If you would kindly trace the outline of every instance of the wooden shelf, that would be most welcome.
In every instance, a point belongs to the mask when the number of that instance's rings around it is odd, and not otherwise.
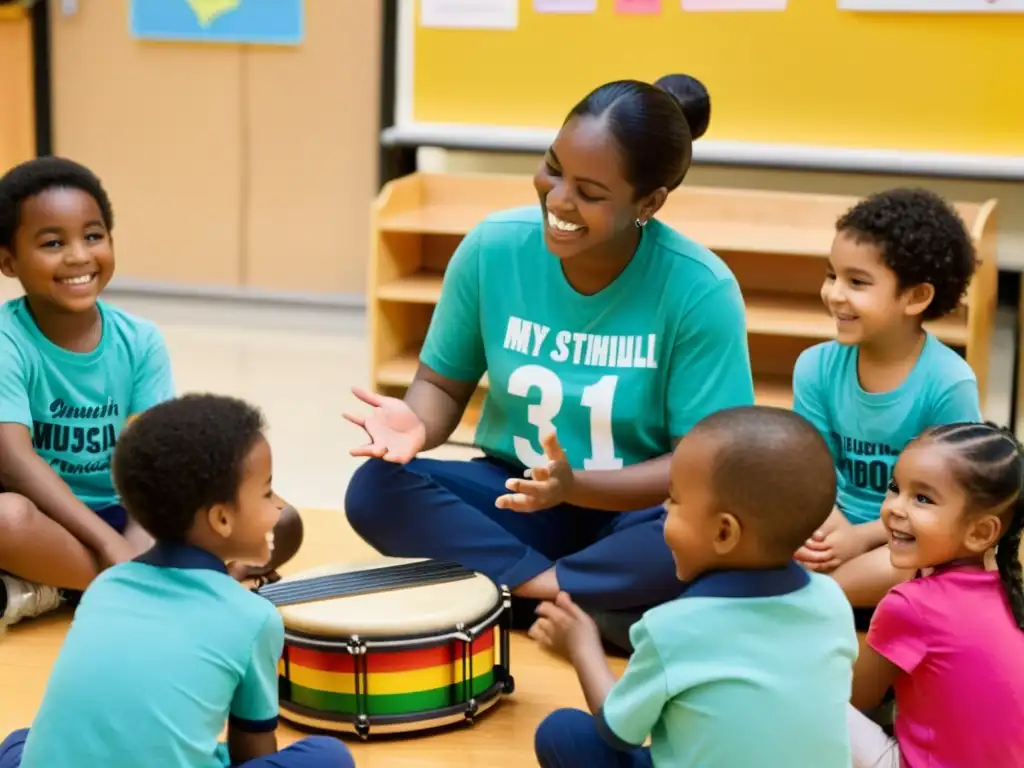
[[[834,337],[835,325],[822,306],[819,292],[837,218],[858,201],[856,197],[753,190],[684,187],[673,192],[657,217],[717,253],[735,273],[744,295],[757,403],[782,407],[792,407],[791,371],[798,354],[811,345]],[[374,211],[375,227],[369,290],[374,384],[400,391],[412,381],[417,367],[419,347],[440,294],[445,266],[460,239],[489,214],[512,207],[538,205],[530,177],[494,174],[446,174],[416,173],[389,183],[379,195]],[[925,326],[943,342],[962,351],[977,376],[984,408],[996,301],[996,200],[979,203],[953,203],[969,228],[978,251],[979,266],[960,311]],[[453,442],[470,443],[488,383],[485,375]]]
[[[788,336],[821,340],[834,338],[835,324],[826,312],[818,296],[791,296],[756,292],[744,295],[747,312],[748,333]],[[378,288],[376,296],[379,300],[432,305],[439,301],[443,276],[430,272],[419,272],[389,281]],[[941,340],[951,346],[966,347],[968,336],[966,316],[954,315],[925,326]]]
[[[679,216],[661,215],[662,220],[687,232],[688,236],[713,250],[733,250],[757,252],[794,254],[815,257],[827,257],[834,235],[832,227],[802,228],[766,223],[755,225],[726,221],[689,221]],[[378,222],[380,232],[415,233],[442,235],[463,235],[482,219],[496,210],[486,202],[476,204],[470,203],[451,206],[429,205],[421,209],[382,217]],[[535,204],[534,200],[523,200],[522,205]]]
[[[440,298],[443,276],[429,272],[419,272],[414,274],[394,279],[380,285],[377,290],[376,297],[382,301],[405,302],[435,305]]]

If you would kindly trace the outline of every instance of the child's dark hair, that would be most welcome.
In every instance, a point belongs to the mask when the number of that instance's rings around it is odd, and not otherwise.
[[[700,81],[688,75],[675,74],[662,77],[654,85],[636,80],[618,80],[599,86],[573,107],[566,119],[582,116],[604,118],[623,155],[627,178],[634,187],[636,199],[642,197],[663,186],[671,191],[682,183],[692,161],[692,143],[706,132],[710,119],[710,95]]]
[[[44,156],[24,162],[12,168],[0,178],[0,246],[13,250],[15,234],[19,225],[21,204],[27,199],[51,189],[60,188],[69,188],[81,190],[95,199],[108,232],[113,230],[113,214],[109,197],[96,175],[83,165],[62,157]]]
[[[144,412],[123,431],[114,452],[112,471],[115,486],[128,513],[157,540],[180,542],[184,540],[198,512],[219,503],[230,504],[236,500],[247,456],[263,434],[265,423],[261,411],[238,399],[210,394],[190,394],[159,404]]]
[[[808,420],[788,409],[762,406],[741,406],[719,410],[701,420],[690,433],[706,434],[718,443],[712,466],[712,487],[720,504],[738,516],[743,524],[753,526],[765,553],[781,561],[788,560],[827,519],[835,504],[837,486],[831,451],[820,433]]]
[[[960,459],[953,468],[956,478],[967,493],[972,504],[983,510],[1004,510],[1002,516],[1005,526],[997,545],[996,560],[1000,576],[1008,597],[1011,609],[1019,627],[1024,630],[1024,587],[1020,557],[1021,536],[1024,528],[1024,460],[1020,443],[1011,432],[990,422],[982,423],[957,423],[930,428],[919,437],[919,441],[929,441],[954,447]]]
[[[879,248],[884,262],[896,275],[900,290],[916,285],[927,283],[934,287],[935,297],[921,315],[923,320],[937,319],[955,310],[967,289],[976,267],[976,251],[971,237],[962,219],[953,207],[942,198],[929,190],[914,188],[897,188],[872,195],[859,202],[839,218],[836,225],[837,231],[851,235],[858,242],[868,243]]]

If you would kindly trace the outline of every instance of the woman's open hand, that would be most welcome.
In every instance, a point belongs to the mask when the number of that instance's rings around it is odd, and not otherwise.
[[[399,399],[380,395],[355,386],[352,391],[355,396],[373,408],[366,417],[345,413],[344,418],[365,430],[370,439],[369,443],[350,450],[351,455],[372,457],[403,464],[413,459],[424,446],[426,434],[424,424],[405,402]]]
[[[496,501],[496,507],[527,513],[540,511],[552,508],[566,502],[573,487],[574,475],[568,459],[557,439],[556,434],[552,431],[541,440],[548,461],[547,465],[533,468],[527,470],[527,479],[511,478],[506,483],[506,487],[511,493],[500,495]]]

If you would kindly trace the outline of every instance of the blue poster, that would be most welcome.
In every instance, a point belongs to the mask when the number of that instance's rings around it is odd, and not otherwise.
[[[130,28],[133,36],[144,40],[252,44],[298,45],[302,40],[304,31],[303,0],[131,0],[130,15]]]

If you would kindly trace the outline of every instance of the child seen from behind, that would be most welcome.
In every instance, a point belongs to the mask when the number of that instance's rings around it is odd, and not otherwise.
[[[86,590],[49,679],[44,699],[30,730],[15,731],[0,747],[0,768],[78,768],[82,766],[169,768],[345,768],[354,765],[347,749],[333,737],[310,737],[278,752],[276,733],[278,710],[277,665],[283,649],[284,627],[279,613],[272,603],[245,588],[228,573],[227,561],[262,566],[272,558],[274,530],[282,512],[272,486],[272,457],[260,412],[239,400],[211,395],[191,395],[153,406],[125,429],[113,457],[113,477],[130,515],[155,539],[155,545],[141,556],[103,571]],[[217,742],[226,724],[227,744]]]
[[[747,765],[804,766],[811,754],[815,768],[848,768],[851,759],[846,715],[857,643],[851,608],[833,579],[809,572],[792,560],[793,551],[827,519],[836,498],[829,449],[810,423],[788,410],[760,407],[741,407],[718,411],[700,421],[682,440],[672,456],[670,489],[664,535],[675,559],[678,579],[690,584],[681,597],[647,611],[629,632],[634,651],[622,678],[617,681],[609,669],[595,623],[564,593],[540,606],[531,636],[575,665],[591,715],[571,708],[556,711],[541,724],[534,739],[541,768],[655,766],[663,768],[734,768]]]
[[[868,631],[867,644],[856,661],[850,723],[855,768],[917,768],[1015,768],[1024,765],[1024,592],[1019,555],[1024,515],[1024,465],[1019,444],[1012,434],[991,424],[963,423],[931,428],[907,446],[898,460],[881,512],[893,567],[919,575],[893,588],[879,603]],[[860,712],[877,706],[891,686],[896,690],[895,739]],[[996,571],[985,566],[994,549]]]

